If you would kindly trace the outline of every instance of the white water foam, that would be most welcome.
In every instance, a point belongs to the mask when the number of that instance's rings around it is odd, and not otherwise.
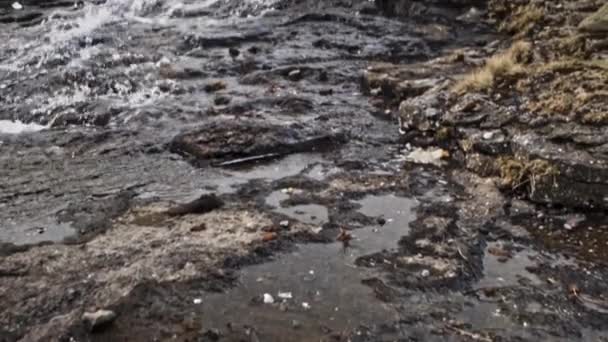
[[[43,130],[48,128],[48,126],[36,124],[37,123],[24,123],[18,120],[14,121],[8,120],[0,120],[0,134],[17,134],[31,132],[35,132]]]

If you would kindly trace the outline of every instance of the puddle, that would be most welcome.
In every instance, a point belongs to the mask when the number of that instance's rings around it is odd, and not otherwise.
[[[326,207],[315,204],[311,204],[297,205],[285,207],[281,205],[281,202],[289,198],[289,194],[282,192],[281,190],[272,192],[267,198],[265,203],[275,208],[274,211],[285,215],[301,222],[316,225],[322,225],[325,223],[329,222],[328,211]]]
[[[367,216],[384,218],[387,222],[382,226],[376,227],[372,229],[360,229],[353,232],[355,237],[354,248],[357,248],[357,240],[364,241],[363,245],[358,247],[364,250],[362,252],[367,253],[384,249],[388,245],[396,244],[402,236],[409,234],[410,229],[409,224],[412,220],[414,216],[412,208],[417,204],[415,200],[408,198],[400,197],[393,195],[382,195],[380,196],[368,196],[361,200],[356,202],[362,206],[358,211]]]
[[[317,154],[293,154],[274,162],[261,164],[251,167],[241,169],[225,170],[217,169],[218,173],[211,176],[208,181],[210,187],[216,187],[218,192],[223,193],[231,193],[236,191],[235,187],[246,183],[251,180],[258,179],[263,179],[272,181],[299,174],[312,164],[318,163],[323,160],[321,156]]]
[[[501,243],[493,242],[486,247],[483,262],[484,275],[477,284],[478,288],[491,287],[516,286],[522,282],[528,282],[533,285],[539,285],[543,283],[536,275],[528,271],[527,268],[539,265],[535,260],[539,258],[539,254],[533,251],[525,250],[518,252],[514,252],[510,257],[502,259],[500,255],[494,255],[492,251],[502,251]]]
[[[250,180],[261,179],[272,181],[299,174],[312,165],[323,161],[322,157],[318,154],[293,154],[279,160],[268,163],[260,164],[240,169],[222,169],[218,168],[214,169],[203,170],[193,169],[190,174],[183,174],[185,180],[191,179],[193,174],[198,178],[202,180],[199,184],[199,188],[194,188],[190,182],[179,186],[175,184],[175,179],[168,180],[166,184],[159,183],[147,188],[145,192],[140,193],[138,197],[142,199],[157,198],[164,200],[183,202],[191,201],[206,193],[226,194],[236,192],[238,187],[245,184]],[[192,167],[184,161],[179,161],[184,164],[183,169],[188,171]]]
[[[323,164],[317,164],[305,173],[305,175],[313,179],[318,180],[320,181],[325,179],[329,176],[339,173],[341,169],[337,167],[325,165]]]
[[[65,238],[76,234],[76,230],[68,223],[59,223],[53,215],[47,218],[17,223],[9,221],[3,223],[0,233],[0,241],[17,245],[23,245],[34,244],[42,242],[61,242]]]
[[[377,277],[372,269],[355,267],[356,258],[365,254],[396,247],[399,236],[407,233],[406,225],[414,219],[411,209],[415,202],[411,199],[388,196],[371,196],[361,201],[367,215],[383,215],[394,220],[377,231],[377,227],[367,227],[353,231],[356,238],[346,250],[341,243],[300,245],[295,253],[281,255],[274,261],[245,268],[241,271],[239,285],[225,294],[201,293],[202,320],[210,327],[221,328],[228,324],[255,327],[260,341],[318,341],[330,331],[338,332],[356,329],[361,325],[383,324],[398,319],[395,312],[376,298],[372,289],[362,284],[363,279]],[[270,198],[270,202],[274,203],[289,195],[279,192]],[[263,304],[264,294],[272,295],[275,304]],[[290,293],[291,298],[281,299],[279,293]],[[294,329],[294,321],[300,327]]]
[[[513,329],[516,325],[509,317],[505,315],[496,303],[486,302],[478,302],[473,305],[467,305],[463,310],[458,317],[461,320],[473,324],[474,328],[486,330],[487,329],[497,330],[506,329]]]

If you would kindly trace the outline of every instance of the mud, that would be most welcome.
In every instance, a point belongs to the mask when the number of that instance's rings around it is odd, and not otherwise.
[[[0,5],[0,313],[0,341],[606,341],[608,312],[603,171],[603,131],[575,126],[574,135],[523,126],[527,117],[505,109],[510,100],[467,93],[449,111],[451,79],[496,51],[506,35],[495,28],[496,1],[211,1],[195,2],[109,0],[96,2],[24,1],[19,11],[8,3]],[[117,318],[103,329],[90,330],[82,315],[104,309],[113,311]],[[554,168],[558,191],[538,175]],[[495,179],[508,177],[532,186],[512,187]],[[215,205],[204,205],[199,200],[211,198]]]

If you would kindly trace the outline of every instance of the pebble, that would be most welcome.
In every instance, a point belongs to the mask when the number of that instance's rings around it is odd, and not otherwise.
[[[493,132],[484,132],[482,136],[484,140],[489,140],[493,138],[494,134]]]
[[[214,81],[209,83],[204,86],[204,90],[209,93],[214,92],[221,90],[226,89],[227,86],[225,82],[218,80],[219,81]]]
[[[23,8],[23,7],[19,2],[15,2],[12,4],[12,8],[16,10],[22,10]]]
[[[263,302],[266,304],[272,304],[274,303],[274,299],[271,294],[265,293],[263,296]]]
[[[231,101],[231,98],[228,96],[217,96],[214,100],[214,104],[220,106],[228,105]]]
[[[83,314],[83,321],[90,327],[91,331],[95,330],[107,325],[111,324],[116,318],[116,313],[110,310],[99,310],[95,312],[87,312]]]
[[[290,223],[289,222],[288,220],[282,220],[284,221],[280,221],[279,226],[280,224],[280,227],[284,228],[288,228]]]
[[[291,292],[278,292],[278,297],[282,299],[289,299],[293,298]]]
[[[430,271],[426,269],[424,270],[422,270],[421,275],[421,276],[426,278],[427,277],[430,275]]]
[[[239,56],[240,55],[240,51],[237,49],[233,47],[229,48],[229,53],[232,58],[235,58]]]
[[[197,305],[202,303],[202,299],[200,298],[195,298],[193,301],[194,304],[198,304]]]
[[[309,303],[305,302],[304,303],[303,301],[302,306],[305,310],[309,310],[311,307]]]

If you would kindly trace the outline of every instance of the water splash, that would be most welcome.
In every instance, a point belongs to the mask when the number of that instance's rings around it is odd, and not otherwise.
[[[48,128],[49,126],[45,125],[41,125],[34,123],[24,123],[19,120],[14,121],[8,120],[0,120],[0,134],[17,134],[31,132],[35,132],[43,130]]]
[[[67,61],[74,56],[79,56],[79,51],[89,46],[93,41],[93,35],[105,26],[123,22],[136,21],[163,8],[162,0],[110,0],[102,4],[85,4],[81,9],[71,12],[62,11],[58,10],[52,13],[39,25],[28,28],[23,28],[20,33],[30,37],[30,43],[24,45],[15,39],[9,40],[9,45],[17,46],[15,53],[5,62],[0,65],[0,70],[18,71],[32,67],[39,69],[55,61]]]

